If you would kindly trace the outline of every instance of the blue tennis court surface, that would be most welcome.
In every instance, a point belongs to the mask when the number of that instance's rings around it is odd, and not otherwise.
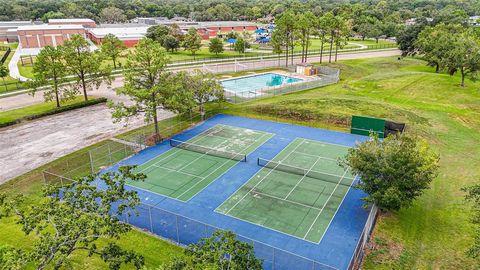
[[[213,130],[218,133],[218,127],[222,127],[223,135],[226,126],[230,130],[240,130],[245,134],[254,134],[261,139],[247,143],[246,162],[230,162],[228,167],[213,179],[206,181],[202,188],[181,200],[163,190],[147,189],[129,186],[138,191],[141,202],[138,216],[124,217],[127,222],[161,236],[182,244],[194,243],[203,237],[207,237],[216,229],[230,230],[238,234],[240,239],[252,243],[259,258],[264,259],[264,269],[349,269],[360,241],[364,241],[364,230],[371,210],[363,208],[363,192],[349,186],[358,179],[339,168],[333,160],[342,152],[369,137],[294,125],[220,114],[177,135],[172,139],[187,142],[198,142],[199,138],[205,138],[205,132]],[[166,141],[153,147],[148,148],[122,162],[121,165],[146,164],[172,151],[172,144]],[[320,173],[320,179],[328,174],[333,183],[323,184],[315,179]],[[183,178],[183,182],[196,181],[205,177]],[[319,157],[323,149],[331,158]],[[305,170],[305,176],[295,174],[295,170]],[[275,171],[280,164],[284,167],[282,172]],[[330,159],[330,165],[325,165],[324,160]],[[109,168],[114,171],[119,165]],[[187,172],[193,174],[197,170],[191,170]],[[160,168],[156,174],[163,173]],[[284,161],[289,161],[285,168]]]

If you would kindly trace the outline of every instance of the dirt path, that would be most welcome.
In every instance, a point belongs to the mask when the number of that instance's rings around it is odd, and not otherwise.
[[[144,123],[142,118],[137,118],[130,121],[129,126],[125,128],[122,123],[112,123],[110,110],[103,104],[97,105],[71,111],[34,121],[6,128],[0,129],[0,184],[58,158],[97,142],[136,127],[142,126]],[[159,115],[163,118],[173,115],[168,112],[163,112]]]

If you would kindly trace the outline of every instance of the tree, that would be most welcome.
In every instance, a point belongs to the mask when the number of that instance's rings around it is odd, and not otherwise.
[[[145,38],[140,41],[132,52],[128,55],[126,63],[124,66],[124,87],[116,89],[119,95],[125,95],[130,97],[133,103],[132,105],[127,105],[123,103],[109,103],[109,107],[113,109],[112,116],[115,122],[123,120],[127,120],[131,117],[143,114],[147,123],[153,120],[155,128],[155,140],[159,141],[161,138],[158,125],[158,118],[157,111],[160,109],[165,109],[177,112],[189,111],[191,97],[181,85],[182,78],[176,76],[179,76],[165,70],[169,60],[165,49],[159,44],[150,38]]]
[[[236,239],[236,235],[230,231],[224,231],[216,230],[211,237],[201,239],[197,244],[189,245],[185,252],[188,258],[177,258],[172,262],[164,265],[160,269],[167,270],[207,269],[214,269],[225,270],[230,269],[241,270],[239,269],[258,270],[263,269],[261,260],[255,257],[253,245],[241,241]]]
[[[459,70],[461,75],[461,86],[464,87],[465,85],[465,78],[467,75],[471,75],[473,79],[476,79],[477,74],[480,69],[480,40],[473,31],[475,31],[471,29],[458,33],[453,36],[453,42],[449,45],[450,50],[448,51],[447,56],[442,62],[442,65],[446,66],[452,75],[456,70]]]
[[[147,31],[146,37],[156,41],[160,43],[161,44],[163,44],[164,40],[164,39],[167,35],[171,34],[171,30],[168,26],[162,25],[156,25],[148,28]]]
[[[300,33],[299,38],[300,44],[302,48],[302,63],[307,62],[309,45],[311,45],[311,43],[310,39],[314,31],[317,18],[315,16],[312,12],[308,11],[308,12],[301,14],[297,15],[296,23],[297,23],[296,27]]]
[[[7,86],[5,80],[5,79],[9,74],[9,70],[6,66],[2,65],[0,65],[0,78],[2,78],[2,80],[6,90],[7,90]]]
[[[472,217],[472,222],[476,227],[474,239],[474,243],[472,245],[469,249],[467,253],[471,258],[480,259],[480,184],[476,184],[468,187],[462,188],[462,191],[466,192],[465,198],[467,202],[472,203],[473,216]]]
[[[101,52],[106,56],[112,59],[113,64],[115,69],[117,68],[116,61],[122,52],[122,51],[126,49],[125,45],[119,38],[112,34],[107,34],[102,41],[101,48]]]
[[[403,56],[411,55],[415,55],[417,53],[417,49],[415,46],[415,42],[417,38],[419,33],[429,24],[426,19],[422,18],[417,20],[415,24],[407,27],[400,31],[398,35],[396,40],[398,44]]]
[[[64,58],[64,52],[63,47],[59,46],[55,48],[55,47],[48,45],[43,48],[37,56],[33,66],[33,74],[34,78],[32,84],[32,94],[35,94],[37,87],[45,85],[52,85],[52,88],[46,88],[43,93],[45,101],[49,101],[56,100],[56,107],[60,107],[60,100],[72,99],[78,92],[76,89],[71,89],[64,87],[60,87],[61,83],[65,82],[65,77],[67,76],[66,65]]]
[[[167,51],[171,51],[172,53],[177,50],[180,46],[180,43],[178,39],[173,36],[169,34],[164,37],[162,45]]]
[[[343,47],[347,44],[347,40],[350,35],[351,30],[350,23],[343,18],[343,17],[338,16],[335,18],[337,18],[335,26],[336,28],[334,33],[335,51],[335,62],[337,61],[338,53],[338,49]]]
[[[184,38],[183,45],[183,47],[187,50],[191,52],[195,60],[195,54],[201,47],[201,38],[196,29],[192,27],[188,31]]]
[[[437,154],[433,153],[425,141],[415,136],[405,133],[388,136],[382,141],[376,136],[372,136],[370,140],[364,142],[357,145],[357,147],[350,149],[347,155],[341,162],[344,167],[350,169],[352,173],[361,176],[361,181],[357,186],[368,194],[364,201],[375,203],[379,207],[385,210],[398,210],[411,204],[413,200],[422,194],[425,189],[428,189],[431,182],[437,175],[439,158]]]
[[[169,26],[169,33],[173,36],[180,42],[182,42],[184,37],[184,36],[181,29],[178,25],[179,24],[174,23]]]
[[[219,38],[214,38],[210,39],[209,47],[209,51],[210,53],[214,53],[218,56],[219,53],[223,53],[224,52],[223,41]]]
[[[435,66],[436,72],[439,73],[442,63],[446,58],[454,45],[453,37],[464,30],[461,25],[446,25],[442,23],[432,27],[428,26],[418,34],[418,36],[414,44],[418,53],[420,53],[430,66]]]
[[[132,264],[139,270],[144,264],[143,257],[130,250],[125,250],[112,241],[118,239],[132,230],[131,226],[120,221],[121,216],[134,214],[140,199],[135,191],[130,191],[125,188],[126,181],[139,181],[144,179],[145,175],[132,173],[133,167],[121,167],[118,172],[108,172],[101,175],[92,175],[76,179],[71,183],[64,186],[55,186],[49,185],[44,188],[41,198],[34,204],[27,203],[27,199],[20,195],[9,199],[5,194],[0,195],[0,217],[16,216],[23,232],[27,235],[34,235],[32,244],[29,249],[10,248],[5,251],[11,256],[15,257],[8,260],[10,264],[21,261],[24,267],[28,264],[33,266],[38,270],[47,268],[58,269],[69,265],[70,258],[79,252],[84,252],[90,256],[97,256],[105,262],[110,269],[119,269],[124,264]],[[110,240],[107,245],[99,244],[100,239],[106,239]],[[97,181],[101,181],[104,188],[97,188]]]
[[[87,90],[93,88],[98,88],[101,83],[104,82],[111,83],[111,77],[110,79],[111,70],[107,68],[102,67],[102,63],[103,59],[101,54],[90,51],[90,46],[83,36],[76,34],[71,36],[71,38],[64,43],[64,56],[66,64],[66,69],[68,73],[74,75],[76,83],[70,87],[83,91],[85,101],[88,100]]]
[[[276,26],[272,34],[272,38],[273,46],[278,48],[278,47],[283,45],[285,50],[285,56],[286,66],[288,66],[289,49],[291,49],[292,55],[291,61],[293,65],[293,50],[295,43],[295,31],[296,27],[295,16],[292,12],[288,11],[282,13],[276,21]]]
[[[195,102],[199,109],[203,121],[205,114],[205,104],[213,100],[219,102],[223,101],[224,97],[224,90],[218,80],[214,77],[212,73],[204,72],[196,69],[192,75],[187,75],[184,81],[183,80],[185,89],[192,92],[193,101]]]
[[[244,37],[240,37],[235,41],[234,46],[234,50],[241,54],[245,53],[246,45],[246,41],[242,38]]]
[[[65,18],[65,14],[61,12],[49,11],[42,16],[42,20],[43,22],[47,22],[51,19],[61,19]]]
[[[318,33],[321,44],[320,53],[320,62],[321,64],[323,60],[323,56],[324,46],[327,41],[328,41],[327,36],[331,31],[332,23],[332,19],[333,21],[334,17],[333,13],[329,12],[328,12],[318,19],[317,24],[317,33]]]
[[[257,259],[254,254],[253,246],[249,244],[236,239],[235,240],[236,235],[230,231],[215,231],[211,237],[202,239],[195,245],[190,245],[186,253],[192,256],[193,264],[206,266],[209,265],[215,266],[216,269],[248,269],[252,270],[257,269],[262,269],[262,264],[261,260]],[[228,253],[228,257],[224,255]]]
[[[100,21],[104,23],[111,23],[109,24],[118,23],[122,23],[127,21],[127,17],[121,9],[111,6],[113,7],[108,7],[103,9],[100,14]]]

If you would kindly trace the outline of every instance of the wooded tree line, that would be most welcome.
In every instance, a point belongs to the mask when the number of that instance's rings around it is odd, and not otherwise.
[[[17,0],[0,0],[0,21],[60,18],[83,17],[91,18],[99,22],[111,22],[128,20],[138,17],[160,16],[170,18],[176,16],[190,17],[200,21],[211,20],[256,20],[269,15],[276,16],[287,10],[297,13],[313,12],[317,16],[322,15],[327,12],[339,14],[348,19],[354,19],[354,28],[364,33],[374,34],[370,26],[378,26],[382,23],[384,28],[392,30],[395,23],[411,18],[422,16],[434,18],[448,17],[454,14],[474,15],[480,13],[480,3],[476,1],[467,1],[443,0],[445,1],[423,0],[410,1],[406,0],[371,0],[352,1],[342,0],[310,0],[306,1],[294,0],[285,1],[267,0],[246,0],[238,1],[216,0],[187,1],[173,0],[148,0],[144,1],[132,0],[121,0],[117,1],[107,0],[39,0],[35,1]]]
[[[398,34],[397,38],[397,42],[404,56],[411,55],[417,55],[425,59],[430,66],[434,67],[436,72],[446,72],[451,75],[458,73],[461,77],[460,86],[465,87],[465,77],[470,76],[473,80],[477,78],[480,67],[480,33],[478,29],[462,22],[461,15],[453,14],[448,19],[442,20],[428,20],[425,18],[419,18],[415,24],[407,27]]]
[[[309,11],[296,14],[290,11],[286,11],[277,17],[275,30],[272,34],[272,42],[273,52],[279,54],[285,53],[285,62],[287,66],[289,57],[293,65],[294,50],[296,45],[301,45],[301,52],[302,62],[306,62],[312,37],[316,37],[320,39],[321,43],[320,54],[320,64],[322,61],[324,49],[328,46],[329,58],[330,63],[333,55],[336,62],[338,50],[347,44],[347,40],[351,34],[351,20],[346,19],[340,15],[335,15],[331,12],[327,12],[321,16],[317,16],[313,13]]]

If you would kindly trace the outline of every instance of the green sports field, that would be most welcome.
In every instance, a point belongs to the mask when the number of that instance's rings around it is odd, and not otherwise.
[[[245,161],[247,155],[260,146],[270,138],[272,134],[253,130],[223,125],[217,125],[185,142],[171,140],[172,149],[160,155],[137,167],[136,172],[143,172],[147,177],[144,182],[129,182],[128,184],[139,188],[167,196],[182,201],[187,201],[239,162]]]
[[[345,156],[348,151],[348,147],[297,138],[291,143],[272,160],[259,159],[258,164],[264,167],[215,211],[227,215],[278,231],[309,241],[316,243],[320,241],[334,216],[355,177],[351,173],[338,165],[338,158]]]

